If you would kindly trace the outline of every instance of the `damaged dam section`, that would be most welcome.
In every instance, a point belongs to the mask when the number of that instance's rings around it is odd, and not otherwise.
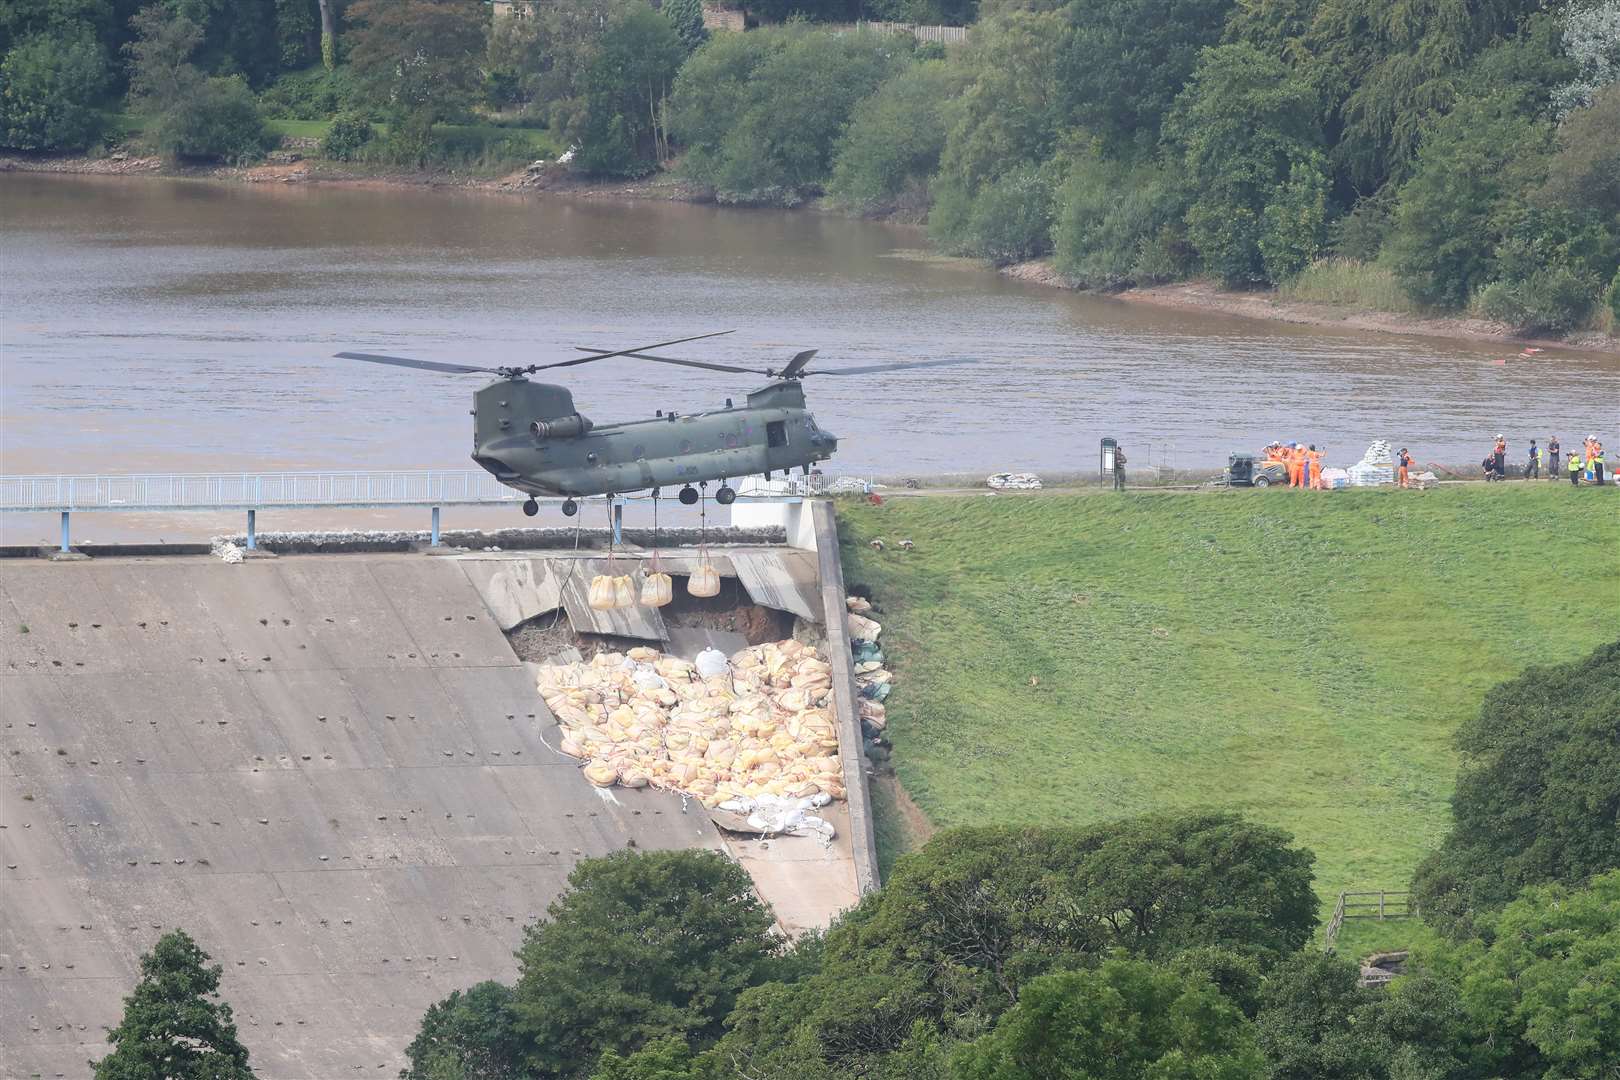
[[[229,564],[207,555],[133,556],[104,553],[89,561],[0,560],[0,744],[5,760],[0,826],[0,1076],[81,1076],[104,1053],[143,954],[167,929],[185,928],[225,967],[222,987],[260,1076],[394,1075],[429,1003],[485,979],[513,979],[523,925],[541,917],[577,861],[631,847],[722,849],[749,871],[785,936],[823,925],[875,884],[875,863],[843,609],[835,535],[830,507],[805,508],[802,524],[707,537],[723,590],[714,602],[600,611],[585,603],[588,583],[608,561],[605,534],[559,530],[445,537],[467,549],[430,556],[389,537],[390,550],[355,550],[328,536],[308,555],[263,538],[283,555]],[[850,800],[830,808],[836,839],[767,838],[724,831],[698,803],[671,792],[594,788],[558,747],[558,727],[536,689],[536,660],[634,643],[689,657],[704,648],[741,646],[781,633],[819,641],[835,660],[835,695]],[[696,550],[662,547],[662,569],[678,576],[696,566]],[[632,547],[614,558],[623,573],[646,554]]]

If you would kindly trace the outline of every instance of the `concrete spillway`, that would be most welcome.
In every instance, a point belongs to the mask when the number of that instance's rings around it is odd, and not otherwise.
[[[309,555],[231,565],[203,557],[103,559],[73,565],[11,559],[0,565],[0,825],[0,1077],[86,1076],[138,975],[138,958],[167,928],[184,927],[225,967],[223,988],[260,1076],[289,1078],[393,1075],[428,1003],[484,978],[513,979],[522,926],[542,914],[576,860],[625,848],[723,847],[701,808],[655,791],[598,793],[554,746],[554,726],[486,602],[491,567],[417,555]],[[854,899],[847,854],[836,896]]]

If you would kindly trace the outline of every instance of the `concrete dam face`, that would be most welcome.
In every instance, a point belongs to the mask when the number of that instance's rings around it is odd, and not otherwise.
[[[139,974],[138,959],[166,929],[185,928],[224,968],[222,988],[260,1076],[286,1078],[395,1075],[427,1004],[485,978],[514,979],[522,926],[542,915],[576,860],[626,848],[724,847],[702,808],[656,790],[598,792],[578,773],[577,762],[553,750],[555,726],[485,599],[476,562],[404,554],[299,556],[229,565],[207,557],[113,558],[84,563],[0,561],[0,750],[5,757],[0,813],[0,1077],[86,1077]]]

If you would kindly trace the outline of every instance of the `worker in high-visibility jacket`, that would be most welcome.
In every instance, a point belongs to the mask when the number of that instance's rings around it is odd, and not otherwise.
[[[1307,460],[1309,488],[1313,490],[1322,490],[1321,469],[1321,453],[1312,443],[1307,452]]]
[[[1581,455],[1572,451],[1568,459],[1567,471],[1572,485],[1579,487],[1583,465]]]
[[[1290,487],[1300,487],[1302,482],[1302,475],[1304,463],[1304,450],[1295,443],[1290,443],[1288,450],[1287,463]]]
[[[1398,485],[1402,488],[1409,488],[1409,471],[1412,459],[1407,448],[1403,447],[1400,451],[1397,459],[1398,467]]]
[[[1594,452],[1588,463],[1591,470],[1593,483],[1602,486],[1604,482],[1604,468],[1605,462],[1603,448],[1601,442],[1596,442]]]

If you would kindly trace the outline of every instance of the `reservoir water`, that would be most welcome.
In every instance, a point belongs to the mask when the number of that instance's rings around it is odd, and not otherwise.
[[[1351,464],[1375,436],[1411,446],[1418,461],[1476,462],[1501,430],[1516,461],[1529,439],[1606,432],[1615,443],[1620,357],[1553,350],[1522,360],[1516,346],[1332,330],[1167,310],[1010,281],[985,268],[928,258],[922,233],[808,212],[741,211],[683,204],[12,173],[0,177],[0,385],[5,473],[38,473],[467,466],[471,377],[434,375],[330,359],[345,348],[495,366],[567,358],[575,345],[620,347],[736,327],[734,336],[670,350],[671,354],[765,366],[817,347],[817,367],[960,356],[978,364],[867,378],[810,380],[807,389],[820,423],[843,439],[828,473],[908,475],[1092,468],[1100,436],[1118,437],[1138,464],[1219,466],[1228,453],[1281,437],[1326,445],[1329,464]],[[756,379],[617,359],[569,370],[564,379],[584,413],[602,421],[715,407],[750,390]]]

